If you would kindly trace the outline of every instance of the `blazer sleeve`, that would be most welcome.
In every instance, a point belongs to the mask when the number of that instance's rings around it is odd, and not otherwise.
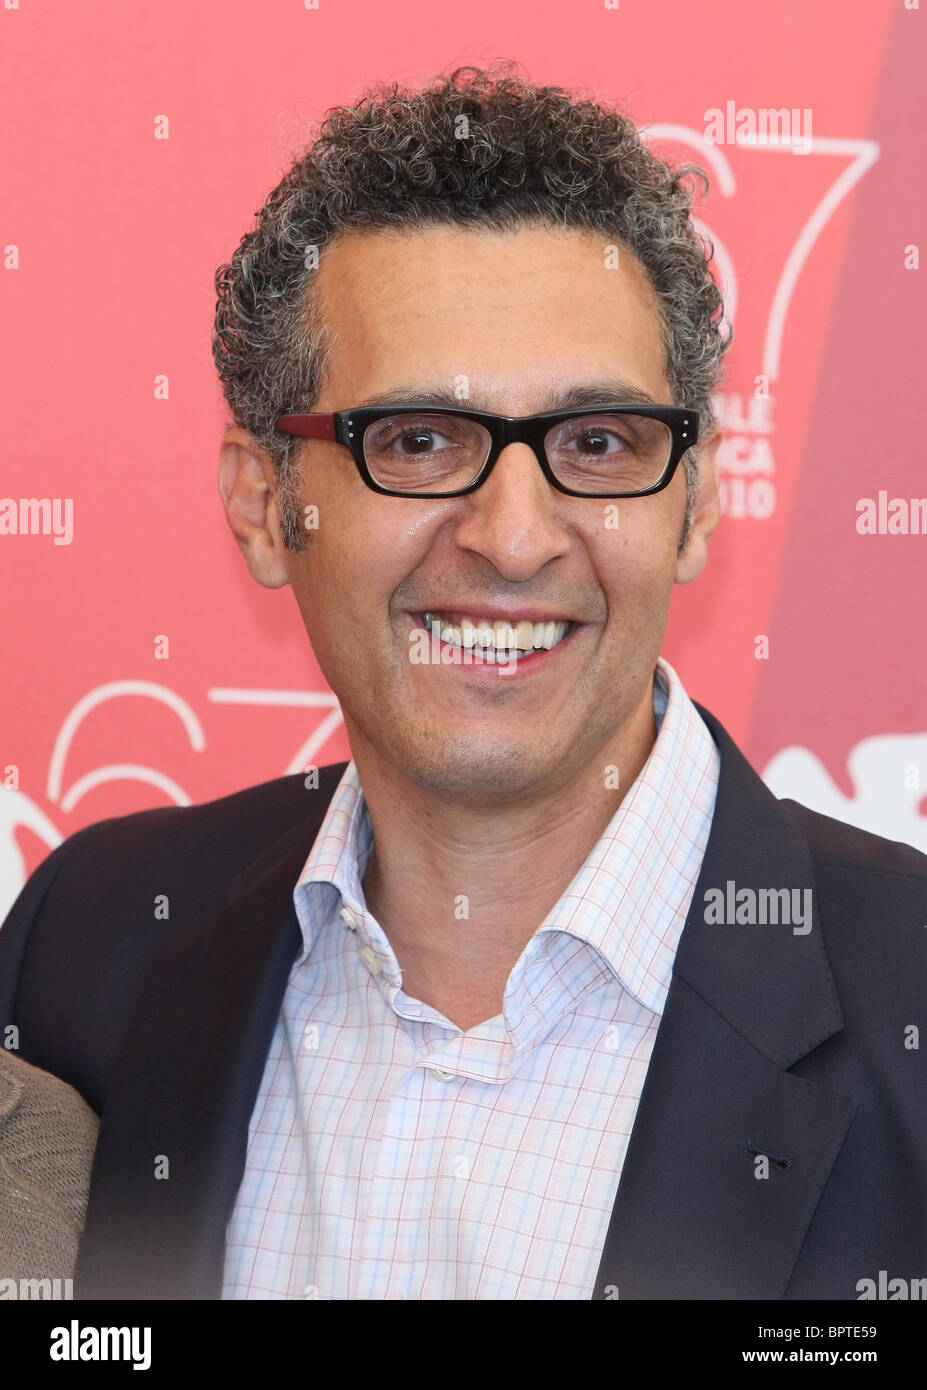
[[[32,931],[62,867],[77,842],[83,839],[86,830],[81,830],[66,839],[41,862],[28,879],[0,927],[0,1045],[10,1051],[19,1052],[20,1042],[17,1033],[17,1001],[20,978]]]

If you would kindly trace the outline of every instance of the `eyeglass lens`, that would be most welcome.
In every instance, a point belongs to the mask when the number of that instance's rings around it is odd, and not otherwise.
[[[660,480],[671,455],[672,433],[667,423],[643,415],[605,412],[566,419],[550,427],[544,439],[547,458],[554,476],[567,487],[591,495],[648,489]],[[401,492],[452,492],[469,486],[485,463],[491,447],[491,435],[481,422],[439,411],[380,418],[364,430],[364,452],[368,468],[379,485]]]

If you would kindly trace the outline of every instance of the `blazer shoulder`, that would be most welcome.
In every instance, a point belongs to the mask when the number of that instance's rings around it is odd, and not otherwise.
[[[15,1028],[22,1057],[71,1083],[99,1112],[115,1059],[151,965],[175,934],[196,928],[221,910],[231,886],[241,871],[274,853],[278,843],[302,830],[307,854],[346,764],[335,764],[319,769],[319,787],[306,787],[303,773],[283,777],[197,805],[149,809],[93,823],[62,842],[30,876],[0,929],[0,1029]]]
[[[790,798],[777,799],[717,718],[696,700],[695,708],[707,726],[721,753],[722,769],[717,816],[723,788],[728,787],[726,814],[732,818],[753,806],[776,807],[773,818],[783,815],[808,846],[815,868],[875,875],[893,875],[914,880],[914,891],[927,880],[927,856],[908,844],[886,838],[817,812]]]
[[[319,768],[319,788],[307,788],[304,773],[288,774],[208,801],[187,806],[155,807],[94,822],[77,833],[85,845],[89,838],[150,845],[152,841],[187,839],[228,842],[227,837],[243,836],[250,847],[264,840],[271,842],[281,832],[319,807],[326,807],[348,764],[340,763]]]
[[[193,865],[204,851],[230,863],[246,862],[297,822],[315,811],[325,810],[347,766],[346,762],[320,767],[318,788],[306,788],[304,773],[286,775],[204,802],[186,806],[155,807],[95,821],[73,833],[51,852],[33,872],[22,891],[33,897],[40,888],[43,898],[64,870],[66,879],[74,871],[94,870],[91,862],[102,855],[114,873],[117,865],[155,860],[165,855],[175,862],[177,856]],[[199,860],[200,872],[208,878],[212,860]]]
[[[783,811],[805,836],[815,866],[830,869],[896,875],[918,880],[927,888],[927,856],[909,844],[889,839],[817,812],[791,799],[783,799],[779,803]]]

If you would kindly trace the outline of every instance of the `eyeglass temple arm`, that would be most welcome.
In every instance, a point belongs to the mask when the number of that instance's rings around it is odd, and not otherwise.
[[[311,413],[307,414],[293,414],[279,416],[276,422],[277,428],[285,432],[305,437],[335,440],[335,419],[333,413]]]

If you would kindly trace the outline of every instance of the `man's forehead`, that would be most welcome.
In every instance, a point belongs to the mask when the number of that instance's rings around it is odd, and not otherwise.
[[[656,304],[656,297],[648,277],[633,251],[602,234],[584,229],[529,225],[506,229],[437,224],[414,228],[351,229],[338,235],[322,250],[318,275],[323,290],[343,296],[355,286],[370,301],[379,287],[388,298],[392,278],[421,283],[432,293],[439,288],[448,307],[466,308],[468,286],[478,281],[482,292],[491,287],[499,300],[499,307],[515,307],[531,294],[540,280],[546,298],[556,294],[559,281],[581,268],[599,282],[602,293],[618,276]]]
[[[616,269],[604,238],[581,231],[528,227],[502,233],[469,228],[440,226],[410,233],[360,231],[343,234],[321,259],[317,280],[318,309],[334,333],[332,366],[356,406],[416,402],[457,405],[512,414],[614,403],[666,403],[665,355],[658,303],[645,272],[630,252],[621,248]]]

